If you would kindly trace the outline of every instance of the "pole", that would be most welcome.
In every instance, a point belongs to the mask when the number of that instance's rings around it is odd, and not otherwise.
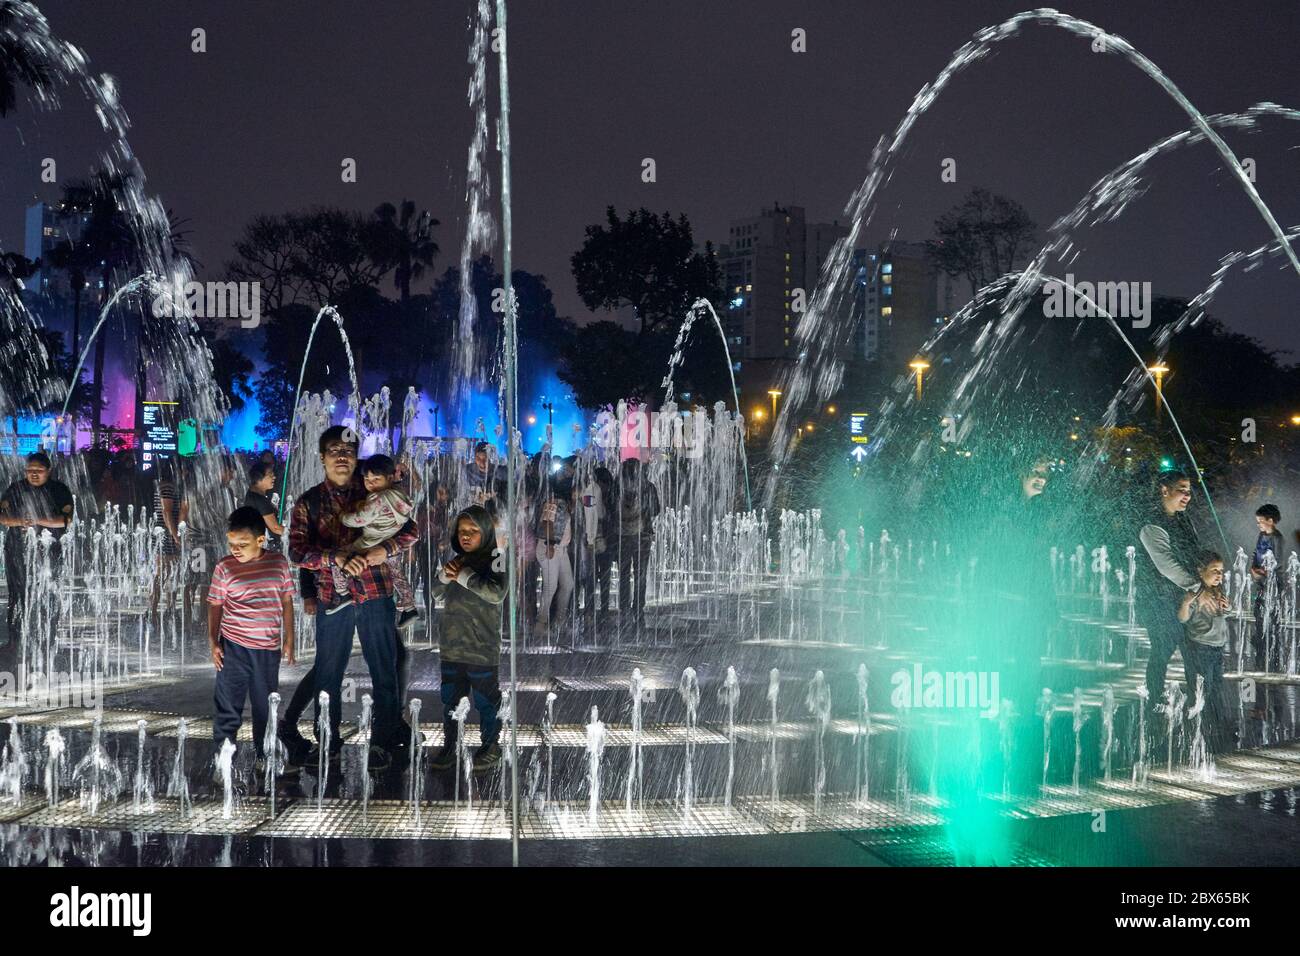
[[[512,276],[512,239],[506,11],[505,0],[496,0],[496,13],[500,49],[499,72],[500,97],[499,144],[502,171],[501,186],[503,255],[503,275],[506,289],[505,350],[507,441],[507,497],[508,545],[512,552],[516,544],[516,458],[514,444],[517,422],[517,339],[517,333]],[[517,575],[514,554],[507,556],[508,593],[507,612],[510,643],[509,663],[513,716],[510,722],[511,816],[512,866],[519,866],[519,817],[517,717],[518,713],[517,658]]]

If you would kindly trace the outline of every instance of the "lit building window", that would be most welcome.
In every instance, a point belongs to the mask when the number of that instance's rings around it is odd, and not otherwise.
[[[892,274],[885,274],[882,279],[883,283],[886,285],[890,285],[892,282]]]
[[[752,291],[752,284],[747,284],[746,287],[746,291]]]
[[[884,275],[888,275],[892,274],[892,263],[887,262],[882,265],[882,272]]]
[[[892,315],[892,307],[888,306],[884,306],[880,311],[881,315],[886,316]]]

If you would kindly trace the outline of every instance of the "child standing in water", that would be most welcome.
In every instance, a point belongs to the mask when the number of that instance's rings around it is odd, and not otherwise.
[[[444,597],[440,636],[441,698],[444,708],[444,747],[431,763],[434,770],[445,771],[455,766],[458,726],[452,715],[461,699],[470,696],[480,718],[481,745],[473,757],[473,770],[485,771],[501,760],[501,749],[498,741],[501,724],[497,717],[502,698],[499,686],[502,604],[505,598],[504,559],[496,554],[496,537],[491,514],[483,507],[475,504],[459,512],[454,527],[451,546],[457,554],[442,566],[433,590]]]
[[[396,467],[392,459],[385,455],[375,455],[362,462],[359,468],[367,494],[354,511],[343,513],[340,520],[347,527],[362,529],[362,535],[349,546],[354,554],[362,554],[395,536],[407,522],[414,509],[409,497],[394,487]],[[387,558],[392,575],[395,601],[399,612],[398,628],[417,618],[412,588],[401,565],[402,556],[398,554]],[[341,593],[347,593],[346,574],[336,565],[332,565],[335,587]]]
[[[1204,735],[1211,752],[1220,752],[1223,748],[1222,738],[1225,728],[1221,703],[1223,680],[1223,656],[1228,634],[1227,617],[1229,604],[1222,590],[1224,567],[1222,558],[1216,553],[1207,550],[1199,553],[1196,560],[1196,571],[1200,584],[1183,597],[1177,615],[1184,628],[1186,639],[1183,649],[1189,704],[1195,704],[1196,676],[1203,676],[1205,701]]]
[[[254,748],[259,762],[265,758],[263,738],[269,717],[268,695],[277,689],[280,662],[294,663],[293,585],[285,555],[262,548],[266,527],[261,515],[252,507],[241,507],[230,514],[227,537],[230,554],[216,564],[208,594],[210,655],[217,673],[214,691],[214,740],[218,747],[226,740],[236,742],[246,700],[251,703]]]

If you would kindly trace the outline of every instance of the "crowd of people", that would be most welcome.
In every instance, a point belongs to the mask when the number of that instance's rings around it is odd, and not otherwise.
[[[407,682],[405,628],[419,617],[413,581],[424,591],[426,609],[441,605],[438,622],[446,746],[433,765],[453,763],[458,723],[450,716],[462,698],[471,697],[483,728],[475,766],[483,770],[499,761],[499,674],[507,553],[511,552],[524,587],[520,613],[525,639],[572,643],[610,622],[627,629],[644,627],[647,566],[660,498],[635,458],[622,462],[618,476],[599,466],[579,480],[577,460],[538,453],[526,463],[514,529],[505,524],[506,473],[489,442],[480,442],[461,473],[422,482],[420,470],[382,454],[359,459],[355,434],[340,426],[325,430],[318,446],[325,479],[299,496],[286,516],[277,493],[282,465],[269,449],[243,465],[232,455],[222,456],[218,500],[228,513],[220,556],[208,581],[190,581],[196,593],[206,584],[210,653],[216,671],[214,737],[217,744],[236,738],[245,706],[251,709],[255,749],[264,758],[268,695],[278,689],[280,663],[294,661],[294,599],[315,622],[315,662],[292,694],[280,725],[291,767],[305,765],[320,755],[298,732],[298,719],[328,693],[332,760],[340,750],[341,685],[356,633],[370,674],[373,700],[371,765],[382,770],[409,745],[409,732],[402,710]],[[123,456],[92,455],[85,461],[96,506],[136,507],[154,522],[159,564],[149,608],[157,615],[163,582],[180,566],[185,545],[221,537],[195,528],[195,472],[184,460],[164,459],[145,477]],[[52,461],[41,451],[27,456],[24,473],[0,498],[9,597],[7,638],[15,633],[25,591],[26,527],[48,530],[54,540],[52,557],[78,506],[68,485],[51,477]],[[611,604],[610,582],[612,568],[619,566],[618,617]]]
[[[1227,571],[1224,556],[1204,543],[1188,513],[1193,499],[1192,477],[1184,471],[1169,468],[1156,475],[1149,491],[1138,490],[1130,499],[1108,505],[1110,526],[1121,538],[1137,541],[1136,623],[1145,630],[1149,643],[1144,682],[1148,724],[1154,733],[1165,724],[1169,664],[1176,653],[1183,660],[1185,713],[1199,713],[1209,752],[1223,752],[1235,743],[1241,728],[1234,730],[1225,701],[1225,658],[1230,652],[1230,621],[1236,608],[1227,598],[1224,583]],[[1254,511],[1258,535],[1249,564],[1253,596],[1250,606],[1240,608],[1239,641],[1250,646],[1250,654],[1239,648],[1248,668],[1279,670],[1282,662],[1282,599],[1285,573],[1280,508],[1265,502]],[[1041,457],[1027,461],[1020,476],[1023,526],[1040,530],[1021,534],[1029,544],[1014,572],[1025,602],[1042,601],[1040,595],[1052,593],[1051,583],[1036,576],[1032,569],[1045,567],[1039,558],[1052,541],[1053,523],[1036,505],[1051,480],[1051,458]],[[1043,634],[1046,621],[1057,619],[1057,608],[1050,607],[1020,632]],[[1263,718],[1262,708],[1253,700],[1247,716]],[[1198,710],[1197,678],[1201,679],[1203,710]],[[1037,654],[1045,647],[1042,639],[1030,640]],[[1031,693],[1036,681],[1026,681],[1026,691]],[[1013,618],[1008,630],[1017,631]]]
[[[338,754],[343,676],[358,634],[373,690],[372,765],[382,769],[409,744],[403,708],[408,676],[404,629],[419,617],[413,580],[423,591],[425,608],[437,607],[446,746],[433,765],[453,763],[458,725],[452,713],[463,698],[472,698],[483,728],[475,766],[484,770],[499,761],[499,668],[508,561],[513,559],[522,584],[520,619],[525,639],[572,644],[604,627],[644,628],[647,572],[660,496],[635,457],[621,461],[617,472],[540,452],[527,461],[513,528],[505,520],[506,475],[488,442],[479,442],[461,474],[421,487],[420,471],[382,454],[359,460],[355,434],[338,425],[323,432],[318,448],[325,480],[301,494],[283,518],[276,492],[280,464],[269,450],[248,464],[242,498],[233,458],[222,470],[222,489],[231,508],[225,534],[226,550],[207,583],[208,633],[216,676],[214,734],[218,741],[235,738],[246,701],[250,702],[257,755],[263,757],[268,695],[278,687],[279,664],[294,660],[294,598],[315,622],[316,652],[313,666],[291,696],[280,729],[292,765],[301,766],[318,755],[297,730],[301,714],[328,694],[331,759]],[[1157,711],[1165,697],[1168,665],[1176,652],[1183,658],[1188,702],[1196,701],[1196,678],[1203,680],[1205,737],[1213,752],[1227,748],[1230,730],[1223,698],[1230,606],[1224,591],[1225,557],[1202,544],[1187,512],[1193,496],[1190,476],[1167,470],[1157,477],[1154,494],[1124,521],[1139,542],[1142,567],[1136,614],[1150,641],[1145,683],[1148,708]],[[1027,711],[1040,687],[1041,636],[1055,621],[1050,570],[1041,559],[1051,529],[1039,503],[1053,476],[1051,458],[1024,460],[1014,504],[982,532],[1000,553],[1002,577],[1020,592],[993,651],[1013,681],[1007,696]],[[14,634],[26,584],[25,529],[49,530],[55,552],[75,510],[69,486],[51,476],[51,458],[37,451],[26,458],[23,475],[0,495],[9,601],[6,635]],[[1282,539],[1279,508],[1265,503],[1255,511],[1259,533],[1249,566],[1254,582],[1253,621],[1247,622],[1254,669],[1281,667]],[[160,570],[179,561],[190,508],[183,471],[172,461],[162,461],[153,480],[151,513],[161,533]],[[117,461],[107,461],[97,478],[107,502],[139,501]],[[618,567],[617,614],[611,606],[611,573]]]

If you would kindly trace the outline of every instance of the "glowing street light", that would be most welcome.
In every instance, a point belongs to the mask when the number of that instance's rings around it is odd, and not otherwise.
[[[777,414],[777,398],[782,395],[782,391],[778,389],[769,389],[768,393],[771,398],[773,419],[775,419]]]
[[[1291,423],[1294,425],[1300,426],[1300,414],[1292,415],[1290,419]]]
[[[1162,363],[1158,363],[1147,368],[1147,371],[1155,376],[1155,391],[1156,419],[1158,423],[1161,419],[1162,405],[1162,386],[1163,376],[1170,370]]]
[[[916,389],[918,402],[922,398],[923,379],[924,371],[930,367],[929,363],[919,357],[908,364],[910,368],[916,372]]]

